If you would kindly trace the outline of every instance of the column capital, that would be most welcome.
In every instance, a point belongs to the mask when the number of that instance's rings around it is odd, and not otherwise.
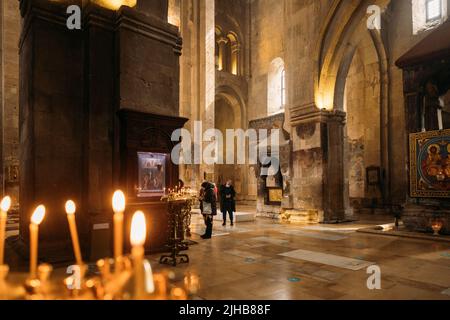
[[[300,106],[291,108],[291,126],[298,126],[304,124],[312,123],[317,122],[323,123],[334,122],[342,122],[344,125],[346,118],[346,112],[339,110],[333,110],[319,109],[314,102]]]
[[[219,45],[223,44],[227,44],[229,40],[228,38],[221,36],[217,38],[217,42]]]

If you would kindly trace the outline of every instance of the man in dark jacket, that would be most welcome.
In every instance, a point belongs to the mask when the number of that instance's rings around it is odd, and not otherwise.
[[[214,184],[207,182],[202,182],[202,189],[200,197],[200,208],[205,221],[206,229],[205,234],[201,236],[204,239],[210,239],[212,235],[213,223],[213,218],[217,213],[217,207],[216,200],[217,202],[216,196],[214,190]]]
[[[236,193],[232,184],[231,180],[228,180],[226,184],[221,186],[220,195],[220,200],[221,210],[223,214],[223,226],[226,226],[227,213],[229,214],[231,225],[232,227],[234,224],[234,213],[236,210],[235,203],[235,199]]]

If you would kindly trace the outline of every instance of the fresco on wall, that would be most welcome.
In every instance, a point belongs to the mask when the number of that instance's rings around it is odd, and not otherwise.
[[[443,198],[450,197],[450,129],[438,131],[431,131],[420,133],[410,134],[410,181],[411,197],[416,197]]]

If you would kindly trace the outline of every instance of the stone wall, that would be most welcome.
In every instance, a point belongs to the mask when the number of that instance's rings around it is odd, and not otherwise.
[[[292,1],[259,0],[251,2],[252,19],[251,24],[251,79],[249,83],[249,119],[267,116],[267,72],[273,58],[281,57],[285,60],[287,79],[287,102],[285,127],[291,134],[293,141],[293,182],[292,189],[295,209],[321,208],[325,174],[323,170],[323,144],[320,127],[308,135],[308,126],[289,127],[294,118],[291,111],[312,106],[319,108],[330,106],[317,105],[317,95],[314,82],[317,78],[317,61],[317,50],[319,42],[323,40],[324,53],[335,45],[338,56],[353,46],[357,51],[349,68],[349,75],[338,79],[338,85],[347,84],[336,91],[345,89],[346,129],[350,145],[344,146],[351,168],[346,167],[347,188],[344,183],[344,198],[351,192],[357,198],[384,198],[386,204],[404,202],[408,194],[407,159],[407,137],[405,131],[405,115],[402,72],[393,63],[428,34],[430,29],[413,35],[412,1],[376,1],[382,8],[386,8],[382,16],[382,27],[380,39],[370,33],[366,26],[365,8],[374,3],[367,1],[358,1],[360,13],[354,12],[355,18],[349,25],[349,29],[341,29],[345,19],[355,8],[345,1],[338,8],[327,32],[321,33],[334,1]],[[365,169],[369,166],[379,166],[386,174],[383,194],[378,190],[369,190],[366,185]],[[347,61],[337,56],[343,62],[325,76],[338,76]],[[344,107],[335,101],[334,108]],[[337,43],[332,37],[342,37]],[[386,65],[387,74],[383,73]]]
[[[250,120],[267,117],[267,109],[268,75],[269,69],[272,61],[279,57],[285,59],[284,51],[285,25],[285,1],[273,0],[257,0],[251,2],[251,78],[249,84],[249,97],[248,116]]]

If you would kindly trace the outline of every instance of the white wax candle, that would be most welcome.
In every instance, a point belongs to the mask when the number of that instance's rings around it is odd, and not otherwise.
[[[37,279],[38,250],[38,243],[39,225],[43,220],[45,216],[45,206],[41,205],[37,207],[32,216],[30,226],[29,225],[30,231],[30,275],[31,279]]]
[[[66,204],[66,210],[72,242],[75,257],[77,265],[79,266],[83,265],[82,257],[81,252],[78,235],[76,223],[75,213],[76,209],[75,203],[73,201],[69,200]]]
[[[1,201],[0,210],[0,266],[4,264],[4,248],[6,237],[6,233],[7,213],[11,204],[11,199],[8,195]]]

